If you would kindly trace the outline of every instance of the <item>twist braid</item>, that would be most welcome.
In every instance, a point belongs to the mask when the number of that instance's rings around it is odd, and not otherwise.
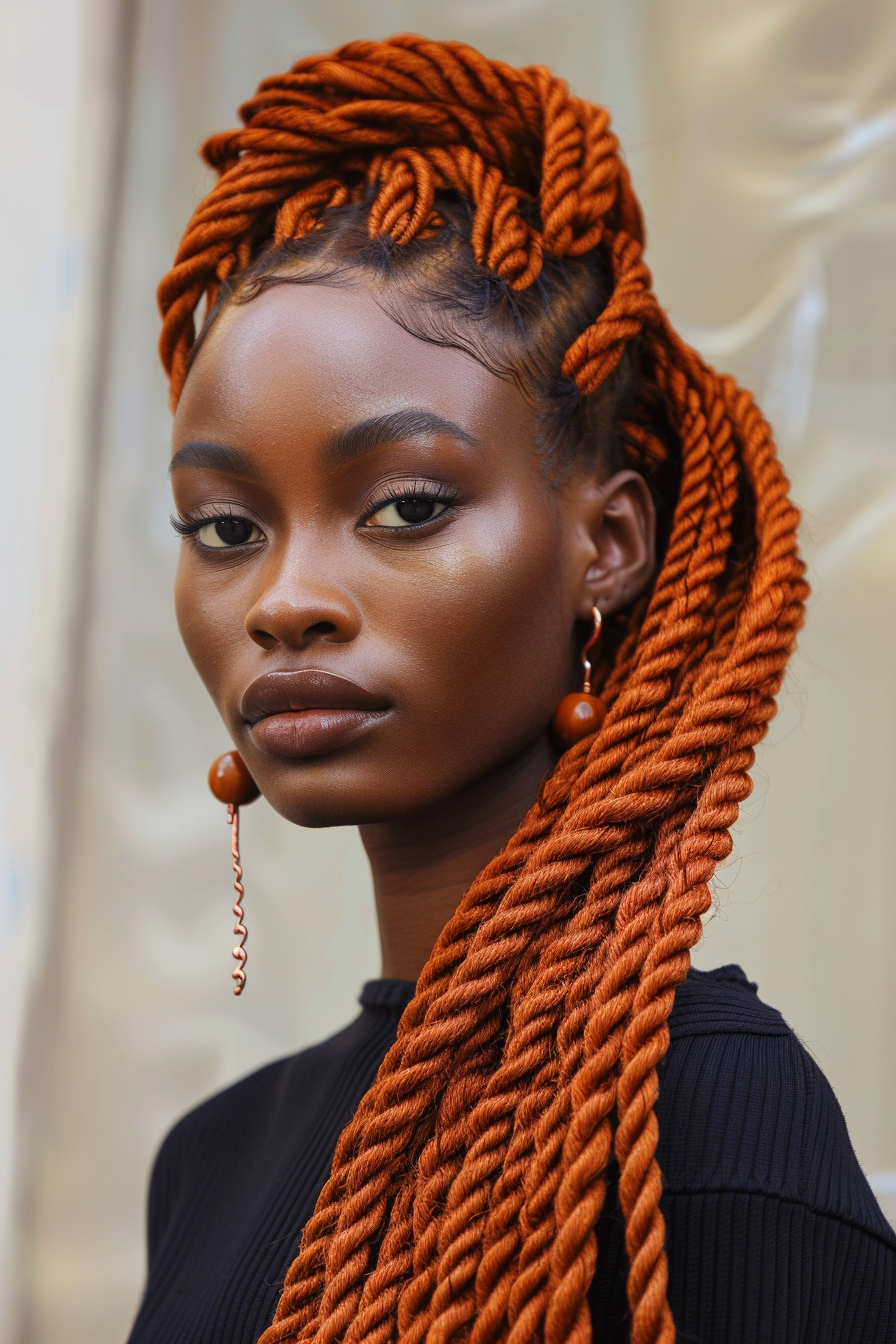
[[[265,257],[312,257],[329,247],[336,219],[365,220],[352,264],[393,267],[433,247],[447,267],[464,265],[456,237],[514,311],[530,294],[559,295],[576,321],[549,372],[584,417],[620,386],[619,451],[671,500],[662,563],[651,591],[612,632],[598,677],[609,710],[599,733],[565,753],[516,835],[476,880],[440,937],[377,1078],[338,1142],[330,1174],[287,1274],[275,1318],[260,1344],[498,1344],[587,1344],[591,1330],[586,1297],[598,1255],[594,1229],[605,1199],[608,1165],[615,1157],[624,1220],[633,1344],[672,1344],[655,1108],[671,1009],[709,906],[711,874],[731,851],[729,830],[750,790],[749,773],[801,622],[806,589],[796,544],[797,519],[766,423],[748,394],[707,366],[673,331],[651,288],[641,214],[605,110],[582,101],[545,68],[514,69],[461,45],[402,35],[387,42],[353,42],[265,81],[241,110],[242,127],[211,137],[202,151],[218,180],[194,214],[158,295],[163,319],[160,349],[175,404],[187,375],[200,303],[209,311],[252,280]]]

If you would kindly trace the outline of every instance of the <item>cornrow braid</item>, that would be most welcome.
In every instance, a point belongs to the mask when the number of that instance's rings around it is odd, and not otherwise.
[[[705,364],[673,331],[651,288],[641,215],[606,112],[571,95],[565,83],[540,66],[517,70],[460,45],[401,35],[386,42],[354,42],[265,81],[241,110],[242,128],[211,137],[203,152],[219,179],[195,213],[159,291],[162,357],[176,405],[196,340],[195,313],[287,277],[301,258],[321,258],[388,270],[439,247],[447,270],[467,265],[488,281],[486,306],[519,316],[532,295],[552,312],[564,305],[567,343],[553,351],[559,324],[538,326],[538,304],[519,322],[524,383],[541,358],[553,360],[548,380],[574,428],[605,422],[612,401],[622,458],[640,469],[668,507],[661,566],[652,590],[612,632],[600,677],[609,711],[600,732],[565,753],[516,835],[475,881],[435,947],[376,1079],[339,1141],[329,1177],[286,1276],[276,1315],[260,1344],[498,1344],[588,1344],[591,1328],[586,1296],[597,1258],[595,1228],[614,1159],[625,1226],[632,1344],[672,1344],[654,1105],[672,1005],[711,901],[709,879],[731,850],[730,828],[751,788],[749,774],[801,623],[807,590],[796,544],[797,517],[768,427],[749,395]]]

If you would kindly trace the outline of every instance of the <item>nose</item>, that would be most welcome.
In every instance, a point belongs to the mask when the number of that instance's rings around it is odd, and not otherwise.
[[[348,643],[358,636],[361,624],[357,603],[339,582],[331,568],[321,568],[319,556],[316,565],[306,555],[300,564],[296,559],[277,564],[273,557],[266,573],[264,586],[245,618],[245,630],[256,644],[268,651],[279,646],[303,650],[318,641],[330,643]]]

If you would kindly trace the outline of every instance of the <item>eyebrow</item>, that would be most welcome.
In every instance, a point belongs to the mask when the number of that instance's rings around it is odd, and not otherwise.
[[[177,469],[188,467],[217,471],[240,477],[247,480],[257,480],[259,474],[248,455],[240,449],[224,445],[200,441],[192,441],[181,447],[173,456],[169,465],[169,475]]]
[[[478,439],[455,423],[437,414],[421,409],[409,408],[371,418],[334,434],[324,448],[324,460],[331,465],[344,465],[390,442],[420,437],[447,436],[470,447],[478,447]]]
[[[467,446],[476,447],[479,441],[470,433],[446,418],[423,409],[410,408],[374,417],[334,433],[323,446],[323,458],[328,465],[342,465],[353,461],[388,443],[414,438],[446,435]],[[235,447],[203,441],[191,441],[181,447],[173,456],[169,465],[169,475],[182,467],[217,471],[251,481],[259,480],[259,473],[248,454]]]

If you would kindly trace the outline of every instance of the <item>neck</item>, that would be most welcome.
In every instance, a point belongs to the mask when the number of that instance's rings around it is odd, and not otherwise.
[[[545,735],[512,760],[454,796],[412,816],[361,826],[360,831],[372,872],[382,954],[383,977],[416,981],[446,923],[451,919],[471,882],[513,835],[536,798],[543,780],[557,759]]]

